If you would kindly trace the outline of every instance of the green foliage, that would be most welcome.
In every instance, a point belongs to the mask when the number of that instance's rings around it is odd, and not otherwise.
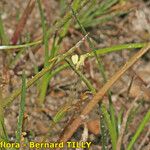
[[[23,121],[25,109],[25,105],[26,91],[26,77],[25,72],[23,72],[22,79],[22,84],[21,97],[20,106],[19,115],[17,127],[16,136],[16,140],[19,144],[21,142],[21,138],[23,123]]]
[[[98,0],[93,0],[88,6],[86,10],[82,11],[80,15],[79,14],[79,19],[81,23],[85,28],[89,27],[93,27],[104,22],[108,21],[112,19],[116,16],[121,14],[125,12],[119,11],[110,13],[110,11],[109,13],[111,7],[118,2],[120,1],[116,0],[108,0],[102,1],[100,0],[96,1]],[[77,28],[80,28],[79,25],[76,25]]]
[[[46,67],[51,64],[48,61],[48,60],[53,58],[57,53],[59,49],[59,45],[60,45],[59,41],[61,41],[64,37],[68,31],[68,29],[70,25],[70,20],[69,20],[66,22],[64,22],[63,26],[60,31],[60,36],[57,41],[57,39],[55,35],[54,35],[52,48],[50,53],[49,55],[48,43],[49,45],[48,41],[49,37],[48,35],[49,31],[48,33],[46,29],[46,25],[45,21],[46,22],[44,17],[44,13],[42,9],[42,7],[40,1],[41,0],[37,0],[38,4],[41,17],[42,26],[43,32],[43,39],[45,47],[45,57],[44,66]],[[50,79],[50,73],[45,74],[42,80],[41,90],[39,99],[39,103],[42,104],[44,103],[45,98],[47,89]],[[80,3],[79,3],[80,1],[79,0],[75,0],[72,5],[73,5],[73,8],[78,9]]]
[[[114,127],[114,126],[111,120],[111,117],[106,108],[104,104],[102,104],[101,106],[103,117],[104,115],[104,119],[106,123],[107,127],[108,128],[111,139],[112,147],[113,150],[116,150],[117,137],[116,130]]]
[[[43,33],[43,40],[45,52],[43,53],[45,53],[44,56],[44,67],[47,67],[49,64],[48,59],[49,61],[49,39],[47,35],[47,30],[46,21],[44,15],[43,8],[42,10],[41,0],[37,0],[38,5],[41,18],[42,27]],[[41,91],[39,100],[39,104],[43,104],[44,103],[46,90],[48,86],[49,80],[48,82],[48,78],[50,74],[48,73],[47,73],[43,76],[42,80]]]
[[[27,48],[32,46],[41,44],[42,42],[40,39],[39,41],[35,41],[30,43],[28,43],[21,45],[0,45],[0,50],[11,50],[16,49]]]
[[[4,121],[4,110],[0,104],[0,141],[8,141],[8,137],[5,126]]]
[[[1,13],[0,15],[0,35],[1,43],[7,45],[9,42],[9,40],[4,30],[3,22],[1,18]]]
[[[69,65],[74,71],[81,79],[86,85],[90,91],[94,94],[96,93],[96,90],[95,89],[87,78],[83,75],[81,71],[77,69],[76,68],[72,62],[68,59],[66,57],[66,60]]]
[[[91,49],[93,50],[93,53],[96,59],[98,64],[99,70],[103,78],[104,82],[107,82],[107,79],[104,67],[101,60],[98,56],[95,50],[95,47],[93,43],[89,37],[87,37],[87,40]],[[113,128],[114,133],[116,136],[116,141],[117,139],[117,125],[116,127],[117,122],[116,121],[114,108],[111,97],[111,91],[108,91],[109,103],[109,107],[111,120],[111,124]],[[107,138],[106,135],[106,129],[105,124],[103,118],[103,114],[100,114],[101,118],[100,116],[101,124],[101,129],[104,129],[104,131],[102,131],[102,135],[103,133],[102,138],[103,150],[107,149],[106,148],[107,143],[106,145]],[[81,23],[73,9],[72,8],[73,16],[74,16],[84,35],[88,34],[87,33],[84,27]],[[103,109],[101,109],[101,103],[99,104],[100,108],[98,109],[102,110],[103,113]],[[113,143],[113,138],[112,141]],[[110,134],[111,136],[111,133]],[[112,139],[112,136],[111,137]]]
[[[8,45],[9,41],[7,36],[4,31],[3,23],[0,16],[0,36],[2,44],[0,47],[0,50],[10,51],[14,49],[21,49],[13,61],[12,65],[19,59],[21,54],[26,50],[24,49],[41,44],[45,45],[44,46],[45,51],[44,58],[44,67],[42,71],[38,72],[35,76],[26,83],[26,79],[25,74],[23,74],[22,81],[22,89],[15,90],[8,96],[5,99],[1,98],[2,100],[0,107],[0,138],[2,139],[9,140],[5,129],[4,122],[4,110],[15,98],[21,94],[20,110],[17,128],[16,136],[17,142],[20,142],[22,130],[23,120],[23,116],[25,109],[25,101],[26,89],[28,88],[41,78],[42,78],[40,90],[39,100],[40,104],[43,104],[45,99],[48,85],[52,78],[56,75],[61,71],[69,67],[75,72],[86,85],[89,90],[95,95],[96,91],[92,84],[76,66],[72,62],[69,57],[73,55],[75,51],[83,41],[79,41],[78,43],[65,53],[59,55],[59,50],[61,46],[61,42],[68,32],[68,30],[71,25],[81,30],[84,36],[86,36],[89,45],[91,49],[91,52],[81,55],[80,59],[82,56],[86,58],[95,57],[97,61],[100,72],[103,78],[104,82],[107,82],[107,78],[103,64],[102,60],[99,57],[100,55],[107,54],[111,52],[115,52],[120,51],[124,49],[131,49],[140,48],[144,47],[147,43],[134,43],[117,45],[105,48],[98,49],[96,50],[93,42],[87,33],[86,29],[89,27],[94,27],[97,25],[107,21],[125,12],[120,11],[110,12],[111,7],[119,2],[119,0],[105,0],[103,1],[99,0],[95,0],[91,1],[87,0],[79,1],[81,0],[74,0],[71,5],[72,12],[65,10],[69,9],[65,0],[61,0],[61,11],[64,16],[59,20],[50,28],[48,28],[44,15],[44,11],[42,8],[41,0],[37,0],[37,2],[40,14],[43,33],[43,39],[35,42],[28,43],[21,45]],[[107,149],[108,141],[110,138],[112,146],[112,150],[116,150],[116,145],[118,137],[119,129],[122,122],[123,111],[120,112],[116,118],[114,107],[111,98],[111,92],[108,92],[109,104],[108,110],[104,104],[99,104],[102,141],[103,150]],[[134,144],[146,125],[150,119],[150,111],[148,111],[134,135],[127,148],[127,150],[132,149]],[[61,119],[65,117],[66,109],[62,109],[55,115],[53,119],[55,123],[58,123]],[[49,51],[49,42],[50,36],[53,41],[51,49]],[[76,24],[72,25],[72,20],[73,16],[75,18]],[[136,113],[132,112],[131,117],[134,117]],[[59,64],[63,61],[67,61],[62,65]],[[129,119],[127,123],[130,123],[130,117]],[[55,70],[51,70],[55,67]],[[107,136],[109,133],[109,137]]]
[[[141,133],[144,129],[146,125],[150,120],[150,110],[148,110],[140,124],[138,128],[132,138],[127,147],[127,150],[132,150],[133,146],[140,135]]]

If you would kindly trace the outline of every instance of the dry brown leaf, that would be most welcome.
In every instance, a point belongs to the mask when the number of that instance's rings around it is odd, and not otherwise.
[[[87,127],[89,131],[96,135],[100,134],[100,121],[97,119],[93,120],[91,120],[87,122]]]

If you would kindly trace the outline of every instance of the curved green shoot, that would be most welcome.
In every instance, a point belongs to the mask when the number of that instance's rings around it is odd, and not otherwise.
[[[38,45],[42,43],[42,40],[37,40],[39,41],[33,41],[35,42],[28,43],[21,45],[0,45],[0,50],[7,50],[18,49],[25,48],[33,46]]]

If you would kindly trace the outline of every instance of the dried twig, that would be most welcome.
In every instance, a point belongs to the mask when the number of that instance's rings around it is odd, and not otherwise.
[[[65,142],[69,140],[74,133],[81,124],[86,117],[93,109],[100,100],[102,100],[102,99],[105,94],[118,79],[132,66],[135,62],[149,50],[150,46],[150,44],[149,44],[144,48],[142,49],[133,56],[122,68],[113,75],[101,89],[97,92],[93,98],[84,108],[80,115],[75,119],[73,121],[68,127],[64,133],[60,138],[59,141]]]

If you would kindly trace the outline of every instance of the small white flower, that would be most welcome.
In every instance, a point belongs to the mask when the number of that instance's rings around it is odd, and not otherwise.
[[[71,57],[71,58],[74,65],[76,65],[76,69],[78,69],[82,66],[84,66],[84,62],[87,57],[87,55],[81,55],[79,59],[79,56],[76,54]]]
[[[79,66],[84,66],[84,62],[86,58],[86,55],[81,55],[79,61],[77,63],[76,68],[79,69],[81,67]]]
[[[77,64],[79,60],[79,56],[76,54],[71,57],[73,64],[77,65],[75,64]]]

